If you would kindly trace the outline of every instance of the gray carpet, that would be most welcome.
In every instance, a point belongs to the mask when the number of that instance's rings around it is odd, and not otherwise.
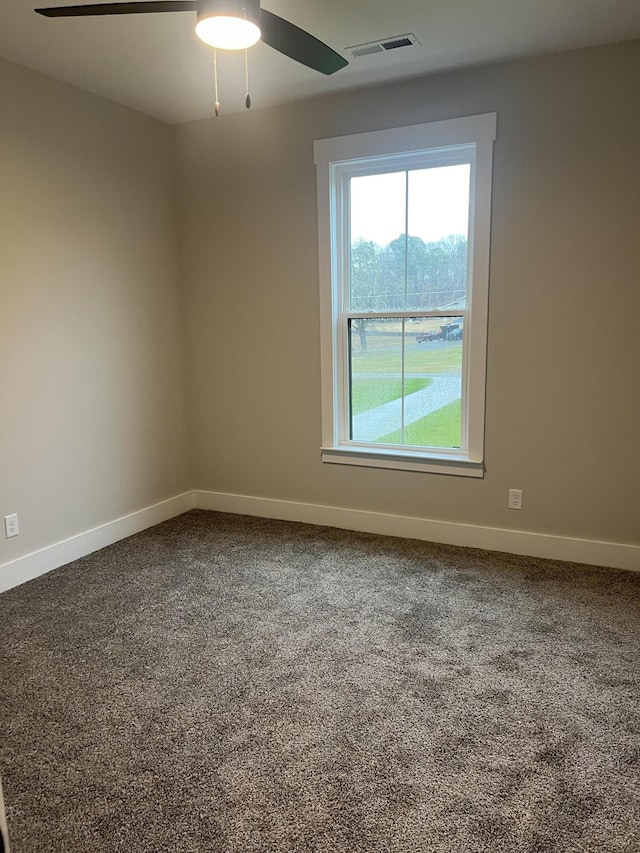
[[[637,853],[640,849],[640,575],[281,522],[193,511],[0,596],[0,762],[14,853],[161,852],[428,853]]]

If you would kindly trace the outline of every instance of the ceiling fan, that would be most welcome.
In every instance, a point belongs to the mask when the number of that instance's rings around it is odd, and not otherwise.
[[[349,64],[347,60],[315,37],[288,21],[262,8],[259,0],[136,0],[136,2],[119,2],[46,8],[38,8],[36,12],[47,17],[71,17],[173,12],[197,12],[196,34],[206,43],[216,48],[233,50],[246,49],[260,40],[281,53],[310,68],[327,75],[332,74]]]

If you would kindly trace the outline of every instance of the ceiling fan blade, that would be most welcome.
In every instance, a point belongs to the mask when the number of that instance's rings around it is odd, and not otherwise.
[[[197,7],[196,0],[140,0],[140,2],[122,2],[88,5],[68,6],[34,9],[38,14],[48,17],[71,17],[128,14],[189,11],[195,11]]]
[[[262,8],[261,13],[261,22],[262,40],[274,49],[308,67],[328,75],[332,74],[348,65],[348,61],[324,43],[295,25],[272,13]]]

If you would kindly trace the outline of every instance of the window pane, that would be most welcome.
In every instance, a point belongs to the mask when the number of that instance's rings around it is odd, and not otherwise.
[[[350,394],[351,440],[362,442],[377,441],[380,436],[402,429],[401,411],[396,403],[402,396],[402,321],[385,319],[363,320],[351,319],[349,323],[350,361]]]
[[[377,318],[373,320],[349,319],[350,409],[351,439],[355,441],[425,447],[458,448],[461,442],[461,391],[463,332],[463,318],[459,316],[409,319]]]
[[[466,302],[467,253],[470,165],[449,166],[409,171],[407,200],[408,212],[408,235],[407,294],[406,310],[419,309],[425,310],[465,308]]]
[[[406,171],[381,174],[350,178],[350,223],[351,245],[350,307],[354,311],[404,310],[404,233],[406,229]],[[393,244],[396,250],[390,249]]]
[[[350,268],[350,311],[368,311],[453,309],[465,307],[466,293],[470,165],[462,164],[351,178],[350,184],[350,223],[351,245]]]

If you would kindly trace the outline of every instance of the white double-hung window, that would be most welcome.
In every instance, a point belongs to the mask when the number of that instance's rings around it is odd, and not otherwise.
[[[484,423],[492,158],[497,117],[495,113],[315,141],[318,187],[322,368],[322,458],[326,462],[476,476],[483,476]]]

